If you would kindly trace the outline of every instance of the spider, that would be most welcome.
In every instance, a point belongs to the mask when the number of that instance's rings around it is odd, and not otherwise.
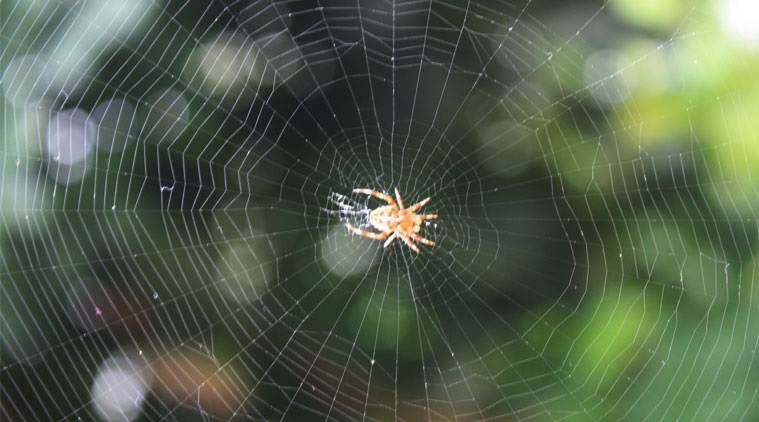
[[[399,190],[395,187],[395,194],[397,202],[390,195],[369,189],[354,189],[353,192],[371,195],[386,201],[389,205],[380,206],[369,213],[369,222],[379,233],[365,231],[346,223],[346,228],[359,235],[373,239],[381,240],[387,238],[384,244],[385,249],[392,243],[394,239],[399,238],[414,252],[419,253],[418,247],[414,244],[413,240],[429,245],[435,245],[435,243],[418,235],[422,221],[437,218],[438,214],[415,214],[415,212],[430,201],[430,196],[408,208],[404,207]]]

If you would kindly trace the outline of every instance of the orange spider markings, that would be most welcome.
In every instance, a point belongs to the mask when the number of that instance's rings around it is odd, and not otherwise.
[[[386,249],[397,237],[415,252],[419,254],[419,250],[414,241],[420,242],[427,245],[436,245],[433,241],[424,238],[416,233],[420,232],[422,221],[437,218],[438,214],[415,214],[415,212],[430,201],[430,196],[408,208],[404,207],[398,188],[395,188],[396,199],[384,193],[369,189],[354,189],[353,192],[374,196],[385,201],[390,205],[381,206],[371,211],[369,215],[369,222],[379,233],[365,231],[346,223],[346,228],[359,235],[377,240],[388,239],[383,243]]]

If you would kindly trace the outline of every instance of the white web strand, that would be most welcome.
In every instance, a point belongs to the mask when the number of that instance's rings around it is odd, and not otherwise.
[[[594,3],[471,1],[375,2],[371,1],[217,2],[144,0],[136,2],[9,1],[0,3],[0,103],[3,143],[0,147],[0,375],[0,419],[415,420],[563,419],[600,420],[742,420],[759,414],[757,291],[758,128],[753,117],[759,109],[756,38],[742,18],[758,13],[742,0],[644,7],[627,0]],[[388,202],[353,189],[400,192],[406,207],[431,198],[417,213],[439,215],[420,224],[418,254],[397,238],[390,244],[353,233],[346,225],[377,233],[369,213]]]

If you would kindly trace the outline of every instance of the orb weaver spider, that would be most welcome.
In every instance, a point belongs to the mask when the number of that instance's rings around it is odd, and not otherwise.
[[[380,206],[369,213],[369,222],[379,233],[364,231],[346,223],[346,227],[356,234],[373,239],[380,240],[387,238],[382,247],[386,248],[397,238],[401,239],[413,252],[419,253],[419,248],[415,245],[414,240],[427,245],[436,245],[433,241],[424,238],[419,235],[422,221],[437,218],[438,214],[415,214],[415,212],[430,201],[430,196],[408,208],[404,207],[399,190],[395,187],[395,201],[390,195],[370,189],[354,189],[353,192],[374,196],[387,202],[389,205]]]

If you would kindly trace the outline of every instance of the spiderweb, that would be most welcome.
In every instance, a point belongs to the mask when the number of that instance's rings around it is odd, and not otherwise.
[[[419,1],[26,1],[0,3],[0,86],[3,140],[0,155],[1,410],[6,420],[324,420],[640,420],[736,420],[757,417],[759,320],[756,241],[759,86],[755,9],[745,0],[686,2]],[[419,225],[419,235],[435,243],[413,251],[399,239],[389,244],[352,233],[345,224],[376,233],[369,214],[388,202],[352,190],[359,188],[401,195],[406,206],[431,198],[418,212],[439,215]]]

